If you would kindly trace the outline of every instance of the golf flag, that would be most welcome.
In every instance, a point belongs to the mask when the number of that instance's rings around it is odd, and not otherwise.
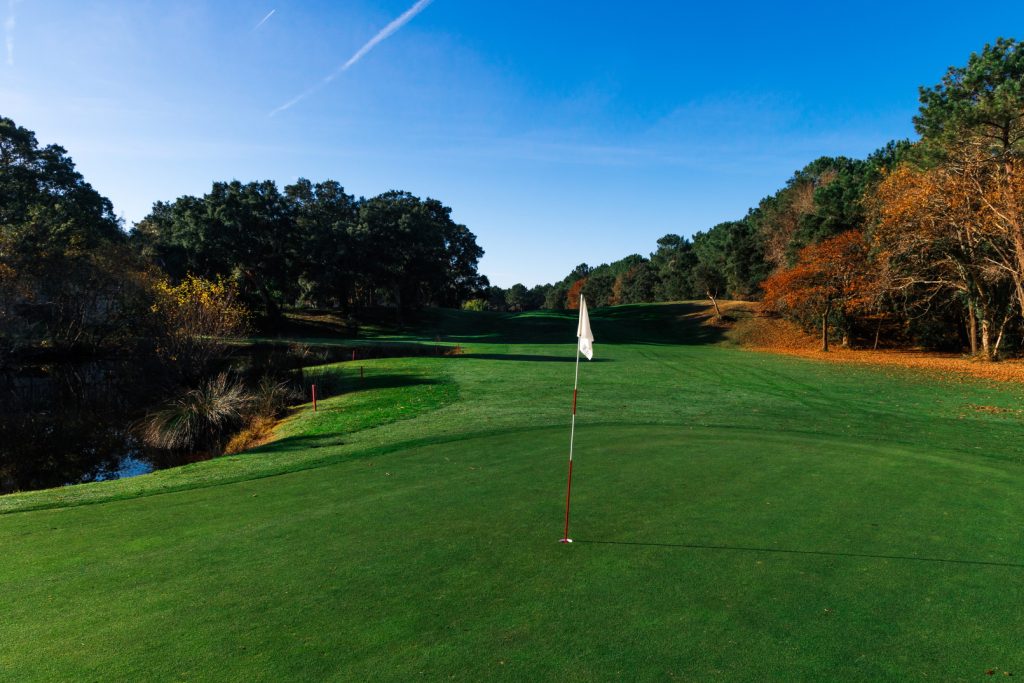
[[[578,346],[579,350],[588,360],[592,360],[593,356],[593,350],[592,346],[594,339],[591,329],[590,324],[587,306],[585,300],[581,294],[580,305],[580,314],[577,334],[578,338]]]
[[[592,346],[594,339],[591,329],[588,312],[585,300],[581,293],[580,300],[580,313],[577,333],[578,343],[576,358],[576,367],[573,394],[571,427],[568,466],[568,475],[566,499],[565,525],[563,535],[559,542],[564,543],[573,543],[572,539],[568,537],[569,525],[570,503],[573,464],[573,456],[579,375],[579,358],[581,354],[589,360],[593,359],[593,350]]]

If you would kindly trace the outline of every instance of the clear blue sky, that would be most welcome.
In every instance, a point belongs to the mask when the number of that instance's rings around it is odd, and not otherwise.
[[[738,216],[782,185],[793,171],[819,155],[864,155],[893,138],[912,137],[918,85],[936,83],[944,71],[1000,35],[1024,39],[1024,3],[867,3],[615,2],[435,0],[343,71],[337,71],[386,26],[412,7],[415,0],[94,2],[89,0],[2,0],[4,42],[0,74],[0,113],[67,148],[87,179],[111,200],[128,225],[144,216],[154,201],[206,192],[213,180],[337,179],[353,194],[369,196],[394,188],[439,198],[472,230],[487,253],[480,267],[497,285],[557,281],[580,261],[595,265],[636,252],[647,254],[665,232],[688,234]],[[270,114],[319,84],[306,98]]]

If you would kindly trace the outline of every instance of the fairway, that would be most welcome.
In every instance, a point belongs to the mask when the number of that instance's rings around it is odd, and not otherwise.
[[[416,334],[383,341],[460,344],[461,355],[382,359],[326,367],[344,378],[346,391],[299,410],[280,427],[278,440],[248,453],[120,481],[0,498],[0,584],[5,588],[0,633],[0,680],[495,680],[981,680],[989,668],[1024,675],[1024,447],[1020,414],[1022,387],[761,354],[730,347],[717,328],[704,326],[694,304],[620,306],[592,311],[596,360],[581,365],[570,547],[556,542],[561,535],[576,325],[572,311],[517,314],[437,312]]]

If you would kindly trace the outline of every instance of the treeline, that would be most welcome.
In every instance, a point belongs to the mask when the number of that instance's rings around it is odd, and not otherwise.
[[[612,263],[591,267],[584,263],[574,268],[562,281],[529,289],[519,283],[507,289],[491,286],[480,299],[466,304],[471,307],[485,307],[503,310],[574,308],[581,292],[593,306],[724,297],[747,300],[761,296],[763,282],[775,271],[788,267],[804,247],[862,225],[868,215],[864,195],[911,146],[909,142],[893,142],[863,160],[840,157],[821,157],[795,173],[783,189],[764,199],[741,220],[723,222],[688,238],[673,233],[660,238],[648,258],[635,253]]]
[[[487,284],[477,271],[478,262],[483,253],[471,231],[451,219],[451,209],[435,199],[421,199],[407,192],[392,191],[367,199],[347,194],[339,183],[330,180],[318,183],[302,179],[280,190],[274,182],[217,182],[203,197],[185,196],[171,202],[157,202],[148,216],[133,227],[129,241],[136,250],[176,280],[191,275],[230,279],[238,285],[243,300],[265,320],[273,322],[285,306],[330,308],[344,312],[380,305],[393,306],[397,312],[428,305],[457,307]]]
[[[594,268],[582,264],[560,282],[528,289],[518,284],[507,290],[489,289],[486,297],[469,305],[514,309],[535,307],[562,308],[574,305],[581,291],[593,305],[705,298],[763,299],[766,308],[819,331],[825,351],[831,342],[862,346],[899,345],[963,351],[990,360],[1008,352],[1019,352],[1024,333],[1024,48],[1016,39],[1000,39],[970,57],[964,67],[950,67],[938,85],[920,88],[920,110],[913,120],[920,140],[891,142],[865,159],[823,156],[795,173],[782,189],[763,200],[741,220],[722,223],[689,239],[670,234],[662,238],[648,258],[636,255]]]

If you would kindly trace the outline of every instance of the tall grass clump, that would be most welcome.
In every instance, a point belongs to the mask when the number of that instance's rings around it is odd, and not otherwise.
[[[240,382],[229,378],[227,373],[220,373],[197,388],[189,391],[148,416],[142,426],[142,435],[147,444],[157,448],[172,450],[217,450],[226,436],[244,423],[255,401],[255,397]]]

